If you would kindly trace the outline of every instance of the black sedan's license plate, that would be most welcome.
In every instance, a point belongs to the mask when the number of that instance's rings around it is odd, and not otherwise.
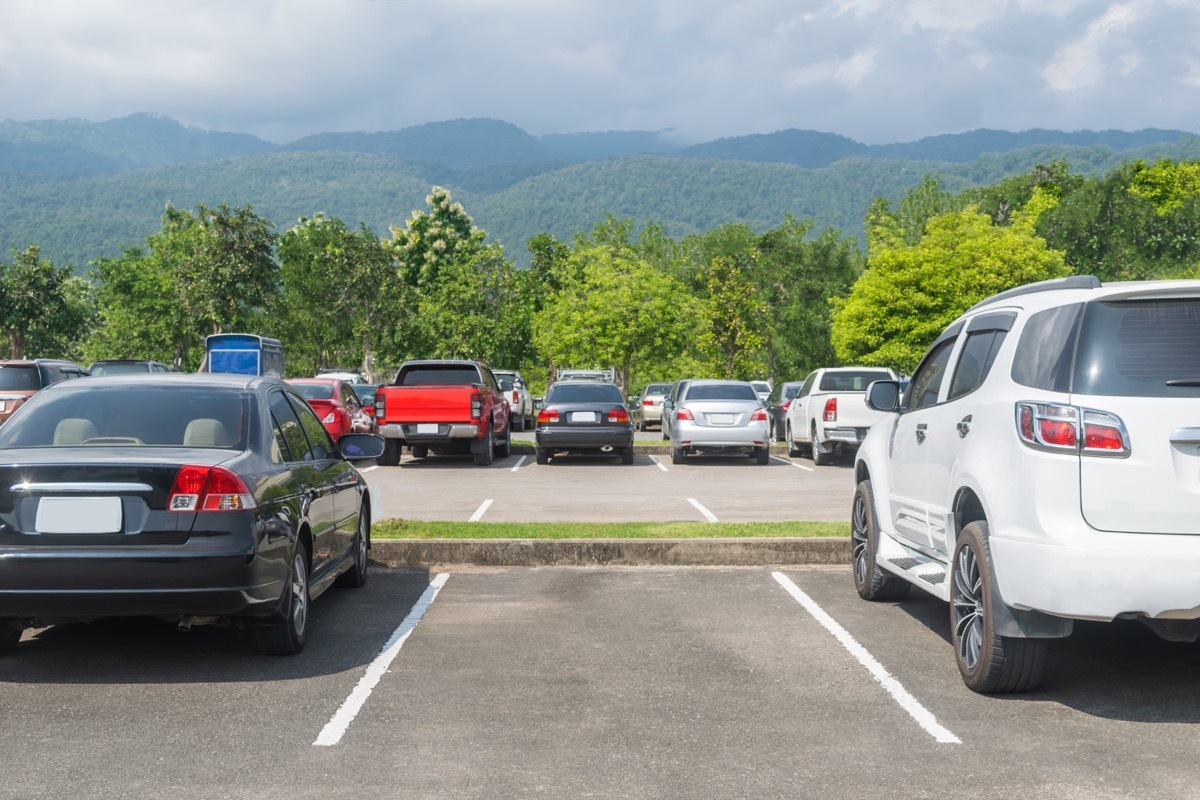
[[[121,498],[114,496],[98,497],[44,497],[39,501],[35,524],[35,532],[47,534],[117,533],[122,530],[123,519]]]

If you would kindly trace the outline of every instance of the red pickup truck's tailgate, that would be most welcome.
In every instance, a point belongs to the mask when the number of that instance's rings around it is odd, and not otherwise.
[[[384,395],[386,419],[378,422],[396,423],[447,422],[466,423],[471,421],[471,397],[479,391],[469,386],[382,386],[376,393]]]

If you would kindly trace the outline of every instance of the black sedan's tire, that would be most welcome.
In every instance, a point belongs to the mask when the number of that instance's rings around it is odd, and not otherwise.
[[[16,650],[24,629],[22,623],[15,619],[0,618],[0,655],[5,655],[13,653]]]
[[[550,454],[548,450],[544,448],[536,448],[536,463],[540,465],[548,464],[550,460]]]
[[[489,426],[483,446],[481,450],[473,454],[476,466],[489,466],[493,463],[495,446],[489,420],[487,423]]]
[[[365,506],[360,506],[357,529],[352,545],[353,566],[337,578],[336,585],[340,587],[355,588],[361,587],[367,583],[369,536],[369,512]]]
[[[283,600],[283,621],[274,623],[259,625],[255,630],[258,647],[262,653],[270,655],[291,655],[299,653],[304,647],[307,638],[310,601],[308,578],[308,552],[302,541],[296,546]]]
[[[981,693],[1007,693],[1028,691],[1036,687],[1042,678],[1049,640],[999,636],[992,628],[992,603],[1001,601],[992,595],[987,522],[977,521],[968,525],[959,533],[951,565],[951,601],[950,608],[951,638],[957,664],[965,684],[974,691]]]
[[[621,451],[622,464],[626,465],[630,465],[634,463],[634,451],[632,446],[624,449]]]
[[[853,576],[856,590],[863,599],[874,601],[898,601],[907,597],[912,585],[902,578],[880,568],[877,563],[877,552],[879,532],[876,524],[873,491],[870,480],[864,480],[857,487],[852,506],[851,529]]]

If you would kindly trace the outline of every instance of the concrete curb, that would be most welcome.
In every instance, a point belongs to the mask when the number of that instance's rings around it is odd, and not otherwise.
[[[482,540],[420,539],[374,539],[370,553],[372,560],[397,569],[426,568],[433,565],[514,566],[749,566],[849,564],[851,556],[850,538],[829,537],[825,538],[725,538],[703,539],[486,539]]]

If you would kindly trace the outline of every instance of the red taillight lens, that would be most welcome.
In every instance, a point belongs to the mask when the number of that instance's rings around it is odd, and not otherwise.
[[[654,401],[651,399],[644,399],[641,404],[645,407],[650,407],[654,405]]]
[[[512,395],[512,401],[514,404],[519,403],[520,399],[518,390],[513,390]]]
[[[791,399],[783,403],[780,408],[785,413],[787,412],[791,403]]]
[[[610,423],[626,423],[630,421],[630,418],[627,409],[620,407],[612,409],[608,413],[607,418]]]
[[[482,396],[478,393],[472,393],[470,397],[470,415],[472,420],[477,420],[482,418],[483,410],[483,403]]]
[[[753,421],[766,421],[768,417],[767,410],[764,408],[760,408],[753,411],[750,418]]]
[[[1039,421],[1039,433],[1042,441],[1047,444],[1059,447],[1075,447],[1077,443],[1076,427],[1074,422],[1044,419]]]
[[[837,397],[831,396],[826,401],[823,414],[823,420],[826,422],[836,422],[837,418]]]
[[[373,412],[374,417],[380,419],[386,419],[386,399],[381,395],[377,395],[375,400]]]
[[[694,417],[691,411],[685,407],[677,410],[675,417],[677,420],[694,421]]]
[[[559,421],[559,414],[557,410],[548,408],[544,408],[538,412],[538,424],[544,424]]]
[[[170,511],[209,511],[248,510],[256,507],[256,501],[243,480],[233,472],[223,467],[210,467],[199,465],[183,465],[177,473],[167,505]]]

